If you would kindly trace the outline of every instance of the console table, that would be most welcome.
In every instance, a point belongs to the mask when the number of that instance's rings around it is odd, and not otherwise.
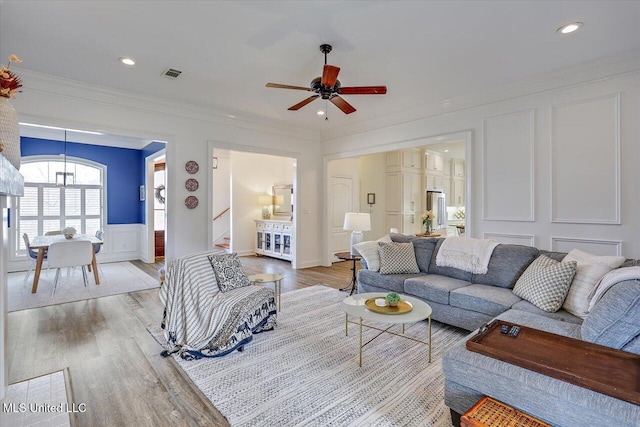
[[[263,255],[286,260],[293,261],[293,248],[295,240],[293,222],[291,221],[269,220],[255,220],[256,226],[256,245],[255,250],[256,254]]]

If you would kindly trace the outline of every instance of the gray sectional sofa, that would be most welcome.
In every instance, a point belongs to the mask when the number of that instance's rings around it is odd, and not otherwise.
[[[488,395],[552,424],[562,426],[640,426],[640,406],[626,402],[561,381],[467,350],[465,344],[478,328],[495,318],[602,345],[640,354],[640,280],[626,280],[609,289],[584,320],[563,310],[553,313],[549,313],[514,295],[511,290],[519,277],[533,260],[542,254],[561,261],[565,253],[548,252],[525,246],[502,244],[495,248],[489,262],[487,275],[476,275],[453,268],[436,266],[436,254],[444,239],[422,238],[391,234],[393,242],[413,242],[420,273],[385,275],[363,268],[358,273],[358,292],[398,292],[421,298],[433,308],[432,319],[474,332],[445,352],[442,362],[445,379],[445,402],[451,410],[454,422],[484,395]],[[623,267],[640,265],[639,260],[627,260]]]

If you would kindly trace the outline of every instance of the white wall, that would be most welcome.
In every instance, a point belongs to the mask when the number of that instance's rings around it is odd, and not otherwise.
[[[231,165],[230,150],[216,149],[213,152],[213,156],[217,158],[217,168],[212,170],[212,218],[216,217],[227,208],[231,207],[231,188],[230,184],[231,174]],[[230,233],[231,217],[231,211],[226,212],[212,223],[212,241],[215,243]]]
[[[168,260],[182,255],[210,249],[210,210],[212,193],[207,166],[211,163],[208,141],[215,141],[228,147],[239,146],[243,151],[258,150],[284,152],[297,159],[298,173],[295,180],[298,190],[298,204],[302,212],[297,218],[297,239],[316,243],[321,240],[320,218],[322,202],[318,196],[321,192],[321,160],[318,136],[314,133],[286,129],[229,118],[222,113],[160,99],[137,96],[124,92],[114,91],[25,71],[20,75],[25,83],[23,94],[12,101],[21,121],[66,127],[93,130],[133,137],[166,140],[167,144],[167,209],[167,238],[166,256]],[[297,250],[298,266],[318,265],[322,259],[319,245],[298,245]],[[189,193],[183,186],[187,178],[197,178],[201,185],[195,193]],[[189,175],[183,167],[188,160],[197,160],[201,169],[194,175]],[[200,202],[198,208],[190,210],[185,207],[184,200],[189,194],[195,194]]]
[[[487,237],[511,243],[532,244],[543,249],[566,250],[574,246],[595,253],[620,254],[640,259],[640,223],[637,219],[640,202],[638,183],[640,179],[640,72],[636,70],[622,74],[564,87],[422,118],[374,130],[333,137],[322,142],[325,160],[341,157],[423,145],[424,138],[471,130],[472,136],[468,173],[472,237]]]
[[[255,254],[255,224],[254,220],[262,218],[262,206],[258,204],[259,195],[272,194],[272,186],[277,185],[291,185],[293,181],[293,159],[285,157],[232,151],[230,156],[231,162],[231,204],[232,250],[240,255]],[[285,219],[285,217],[276,217],[271,219]]]
[[[386,195],[385,178],[386,162],[384,153],[366,155],[358,157],[360,188],[360,200],[361,212],[366,212],[370,213],[371,223],[371,231],[364,232],[364,240],[375,240],[387,234],[389,230],[386,228],[384,207],[386,204]],[[367,203],[367,193],[375,193],[375,204],[370,207]]]

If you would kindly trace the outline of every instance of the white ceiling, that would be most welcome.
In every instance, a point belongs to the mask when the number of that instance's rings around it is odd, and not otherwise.
[[[0,1],[0,58],[15,53],[23,59],[22,68],[97,85],[205,106],[239,118],[266,120],[276,124],[319,131],[348,126],[427,105],[436,105],[469,94],[489,91],[565,67],[640,49],[640,1],[311,1],[289,2],[245,1]],[[305,86],[322,72],[323,57],[317,46],[326,42],[335,46],[327,62],[342,68],[339,78],[343,86],[386,85],[389,93],[384,96],[344,96],[359,111],[347,116],[329,104],[329,123],[315,114],[318,109],[325,109],[325,101],[317,101],[294,113],[286,109],[310,95],[304,91],[265,88],[266,82]],[[569,36],[559,36],[555,29],[570,21],[584,21],[583,29]],[[175,82],[160,75],[168,66],[184,72]],[[129,55],[137,61],[136,67],[124,67],[117,59]],[[24,82],[25,93],[29,90],[29,81]]]

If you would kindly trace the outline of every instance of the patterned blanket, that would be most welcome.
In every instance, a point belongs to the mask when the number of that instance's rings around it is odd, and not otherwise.
[[[225,355],[237,349],[242,350],[243,346],[252,340],[253,334],[272,329],[276,323],[276,304],[273,290],[253,285],[240,288],[224,293],[220,292],[215,277],[213,269],[207,256],[213,252],[206,252],[187,256],[173,260],[167,268],[165,282],[160,291],[160,297],[165,307],[163,323],[165,338],[170,347],[166,354],[179,352],[183,359],[197,359],[203,357],[216,357]]]

